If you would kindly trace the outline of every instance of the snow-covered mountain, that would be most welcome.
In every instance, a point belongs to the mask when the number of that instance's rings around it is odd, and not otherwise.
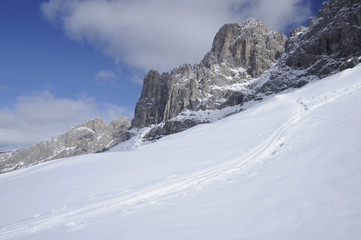
[[[128,138],[128,134],[126,132],[129,127],[129,120],[125,117],[118,117],[109,124],[105,124],[102,118],[96,118],[85,123],[80,124],[71,128],[65,133],[49,141],[41,142],[28,148],[0,153],[0,173],[11,171],[21,168],[28,167],[43,162],[56,159],[80,155],[84,154],[102,152],[114,146]]]
[[[361,235],[361,160],[361,143],[359,139],[361,131],[361,65],[308,85],[300,89],[268,97],[261,103],[250,105],[247,110],[210,124],[200,125],[183,132],[167,136],[151,144],[142,146],[132,151],[112,152],[86,155],[43,163],[32,167],[0,175],[0,239],[129,239],[174,239],[248,239],[252,240],[275,239],[320,239],[337,240],[341,239],[358,240]]]
[[[267,95],[276,94],[290,88],[299,88],[311,82],[336,73],[349,67],[353,67],[360,62],[361,50],[361,2],[353,0],[329,0],[323,4],[318,14],[310,19],[308,27],[301,27],[291,31],[289,40],[284,34],[268,30],[266,26],[258,19],[250,19],[241,25],[235,24],[225,24],[216,35],[211,49],[199,64],[192,65],[186,64],[179,66],[170,72],[161,73],[151,70],[144,79],[142,94],[137,103],[132,124],[132,128],[152,127],[144,138],[151,139],[182,131],[198,124],[208,122],[191,117],[185,120],[184,113],[189,111],[195,114],[201,110],[212,110],[247,104],[250,101],[262,99]],[[179,121],[179,115],[183,115],[182,121]]]
[[[240,25],[238,24],[225,24],[218,32],[214,38],[212,47],[201,62],[195,65],[185,64],[179,66],[170,72],[160,74],[156,71],[152,70],[148,72],[144,79],[142,93],[136,105],[135,114],[132,124],[132,128],[140,128],[147,127],[153,124],[165,123],[186,110],[198,111],[199,110],[213,110],[236,105],[243,103],[247,100],[243,93],[236,89],[231,89],[236,85],[246,85],[251,80],[260,76],[274,64],[281,53],[284,52],[284,46],[287,38],[284,34],[268,30],[267,26],[257,19],[250,19]]]
[[[289,40],[284,34],[269,30],[260,20],[250,19],[242,24],[225,24],[216,35],[211,49],[198,65],[182,64],[171,71],[161,74],[151,69],[145,77],[141,94],[136,106],[130,131],[126,124],[119,130],[112,125],[107,128],[103,122],[99,124],[100,128],[96,131],[88,127],[72,128],[69,132],[50,141],[40,143],[30,148],[18,152],[0,153],[0,173],[26,167],[50,160],[84,154],[104,151],[116,144],[122,142],[116,149],[127,149],[136,147],[144,141],[152,141],[167,135],[183,131],[199,124],[212,122],[246,109],[255,102],[263,100],[272,95],[294,88],[299,88],[311,82],[355,66],[361,61],[361,2],[357,0],[329,0],[323,4],[318,14],[310,19],[308,27],[301,27],[291,31]]]
[[[361,0],[330,0],[323,4],[317,16],[311,18],[308,27],[301,27],[292,31],[289,40],[281,33],[269,31],[261,21],[252,18],[243,24],[227,24],[217,33],[211,50],[198,65],[184,64],[167,73],[160,74],[152,70],[145,76],[143,90],[136,107],[131,129],[126,119],[120,118],[109,125],[98,119],[76,126],[57,138],[36,145],[28,149],[0,154],[0,171],[19,170],[0,174],[0,239],[158,239],[247,239],[251,240],[276,239],[359,239],[361,235],[361,144],[359,137],[361,130],[361,65],[357,65],[361,60]],[[70,157],[77,155],[96,152],[102,153]],[[110,152],[102,152],[118,143]]]

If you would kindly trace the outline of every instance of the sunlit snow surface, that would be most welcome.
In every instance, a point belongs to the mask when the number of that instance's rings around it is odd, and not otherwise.
[[[114,152],[76,157],[53,161],[22,170],[0,175],[0,239],[173,239],[248,239],[252,240],[277,239],[360,239],[361,231],[361,65],[353,69],[308,85],[299,90],[275,96],[238,114],[210,124],[196,126],[184,132],[166,137],[132,151]]]

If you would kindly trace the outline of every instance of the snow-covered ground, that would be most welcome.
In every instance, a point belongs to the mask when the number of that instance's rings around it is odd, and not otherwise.
[[[209,124],[197,126],[181,133],[165,137],[154,143],[142,146],[135,150],[88,155],[53,161],[25,169],[0,175],[0,239],[158,239],[223,239],[246,239],[253,240],[276,239],[338,239],[360,239],[361,227],[361,65],[352,69],[306,86],[299,90],[278,95],[233,116]]]

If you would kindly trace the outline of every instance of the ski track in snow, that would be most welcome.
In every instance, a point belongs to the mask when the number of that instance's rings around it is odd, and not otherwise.
[[[285,99],[288,101],[293,101],[297,106],[297,113],[280,127],[267,139],[262,143],[253,149],[248,151],[245,156],[237,158],[195,173],[167,179],[160,183],[156,184],[149,188],[145,188],[134,189],[122,196],[112,198],[108,200],[86,205],[77,205],[69,206],[46,213],[35,215],[32,219],[28,219],[8,225],[0,226],[0,237],[25,232],[35,232],[42,229],[46,229],[52,226],[60,224],[70,227],[75,227],[80,226],[88,221],[101,214],[116,210],[120,210],[123,208],[130,209],[158,203],[173,197],[194,192],[194,189],[201,188],[214,181],[218,180],[227,175],[239,172],[249,163],[262,163],[262,160],[272,155],[278,148],[282,147],[283,143],[287,140],[285,136],[287,131],[309,113],[317,109],[337,100],[343,96],[353,93],[361,88],[361,83],[355,84],[335,91],[331,91],[317,97],[293,99]],[[286,95],[280,95],[277,97],[283,97]]]

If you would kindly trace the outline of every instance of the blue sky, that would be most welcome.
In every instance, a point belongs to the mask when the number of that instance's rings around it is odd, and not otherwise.
[[[103,0],[2,0],[0,7],[0,146],[19,145],[30,145],[57,135],[72,126],[100,115],[108,122],[119,115],[132,116],[136,102],[140,94],[142,78],[150,68],[165,72],[182,63],[198,63],[210,48],[215,33],[225,22],[241,22],[250,17],[258,17],[266,23],[270,29],[288,32],[290,28],[304,24],[308,17],[315,14],[323,1],[295,0],[186,0],[182,1],[162,0],[115,0],[111,1]]]
[[[132,110],[142,85],[125,80],[128,76],[127,71],[119,72],[114,60],[89,45],[69,39],[58,25],[49,23],[41,12],[40,4],[45,1],[34,0],[30,1],[22,0],[6,0],[1,2],[0,15],[0,28],[1,32],[0,43],[0,82],[2,87],[1,94],[0,108],[7,106],[11,108],[16,102],[17,96],[29,96],[35,93],[47,90],[60,98],[76,98],[80,94],[85,94],[102,103],[122,104],[125,108]],[[117,74],[111,82],[100,83],[96,78],[96,74],[104,70],[112,71]]]

